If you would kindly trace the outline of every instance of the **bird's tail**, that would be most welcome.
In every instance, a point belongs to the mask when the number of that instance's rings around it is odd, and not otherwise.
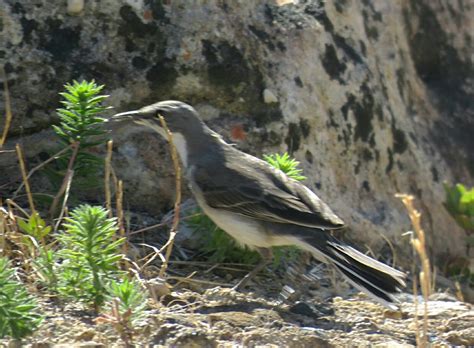
[[[354,287],[364,292],[382,304],[393,309],[397,308],[395,304],[397,301],[393,295],[400,291],[400,289],[406,286],[405,281],[406,274],[365,255],[351,247],[330,236],[323,244],[319,238],[316,240],[306,239],[305,242],[311,247],[305,246],[316,258],[322,261],[328,261],[334,265]]]

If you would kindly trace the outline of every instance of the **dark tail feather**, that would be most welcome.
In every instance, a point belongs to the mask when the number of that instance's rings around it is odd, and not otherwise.
[[[321,254],[337,268],[353,286],[366,293],[379,302],[388,307],[394,309],[397,307],[393,303],[398,301],[393,295],[400,291],[406,285],[404,280],[406,274],[384,264],[365,255],[351,247],[344,244],[333,238],[329,239],[325,245],[321,245],[321,239],[311,245],[316,258],[321,259]],[[314,252],[315,248],[317,253]]]

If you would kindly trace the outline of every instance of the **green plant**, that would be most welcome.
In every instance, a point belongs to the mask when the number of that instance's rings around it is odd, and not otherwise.
[[[132,347],[131,341],[132,341],[134,332],[133,327],[136,321],[142,317],[147,304],[146,303],[147,295],[138,282],[127,278],[120,281],[111,280],[108,287],[107,307],[106,311],[96,320],[99,323],[108,323],[112,324],[114,328],[124,342],[126,347]]]
[[[45,238],[49,235],[52,230],[51,226],[46,225],[46,223],[40,216],[38,212],[34,212],[26,219],[17,218],[19,228],[27,235],[22,238],[22,242],[30,248],[35,248],[35,244],[44,243]]]
[[[106,134],[98,126],[106,121],[102,118],[96,116],[106,110],[101,104],[108,96],[99,94],[105,85],[97,85],[93,79],[91,82],[84,81],[80,82],[75,81],[71,84],[64,85],[66,91],[59,94],[65,99],[61,102],[65,107],[57,109],[58,114],[61,120],[60,126],[53,126],[54,131],[59,135],[66,145],[76,141],[81,142],[82,148],[93,146],[99,144],[96,142],[91,142],[88,137]]]
[[[132,325],[134,323],[143,316],[147,303],[147,293],[143,289],[138,281],[134,280],[130,280],[126,277],[119,280],[112,280],[107,287],[107,294],[108,311],[112,312],[114,307],[113,303],[114,299],[118,300],[118,309],[121,316],[127,315]]]
[[[466,241],[468,248],[474,247],[474,188],[468,189],[463,184],[450,185],[444,182],[444,187],[446,195],[444,206],[457,222],[459,226],[466,230],[468,234]],[[468,259],[464,258],[460,258],[455,262],[451,263],[447,268],[447,273],[462,282],[468,283],[471,287],[474,286],[474,274],[469,266],[470,263]]]
[[[264,155],[264,159],[270,164],[274,167],[282,171],[288,176],[298,181],[302,181],[307,178],[301,174],[303,170],[298,168],[299,162],[289,156],[289,154],[285,152],[285,153],[281,155],[277,153],[276,154]]]
[[[57,252],[52,249],[40,248],[39,251],[38,256],[32,261],[33,265],[33,269],[39,278],[37,282],[43,285],[47,288],[52,291],[56,291],[58,279],[57,274],[57,268],[58,256]]]
[[[94,304],[96,311],[103,304],[107,291],[108,282],[120,276],[119,261],[124,257],[119,252],[119,248],[126,238],[114,239],[117,229],[116,219],[107,217],[107,212],[104,208],[86,205],[82,205],[71,212],[71,217],[66,219],[65,230],[58,238],[63,248],[59,253],[63,261],[59,270],[59,279],[58,290],[62,295]]]
[[[10,336],[16,339],[20,339],[34,332],[43,320],[43,316],[38,311],[38,307],[33,297],[27,293],[23,284],[15,279],[15,271],[11,268],[7,258],[2,257],[0,260],[0,338]]]
[[[103,112],[109,108],[102,106],[102,102],[109,96],[100,94],[104,87],[103,85],[98,85],[92,80],[79,82],[75,81],[71,84],[64,85],[66,91],[61,93],[63,108],[58,108],[57,113],[60,119],[60,124],[52,128],[66,146],[73,144],[77,146],[77,153],[72,149],[68,150],[65,155],[58,158],[53,169],[50,165],[46,173],[54,184],[60,182],[65,175],[68,165],[72,158],[73,165],[71,169],[75,170],[75,176],[84,179],[78,182],[80,186],[92,187],[97,180],[90,180],[97,174],[98,170],[102,168],[103,160],[88,150],[88,148],[105,143],[105,137],[106,131],[101,127],[105,119],[98,116]]]
[[[444,182],[444,186],[446,194],[446,199],[444,203],[445,207],[448,211],[455,219],[459,225],[463,228],[467,230],[474,231],[474,187],[469,190],[462,184],[458,184],[451,186]]]
[[[210,255],[210,260],[217,262],[231,262],[253,264],[257,263],[260,258],[258,253],[245,247],[239,245],[224,231],[215,225],[213,221],[204,214],[199,208],[187,222],[187,225],[202,236],[202,251]],[[276,154],[264,155],[264,159],[272,166],[283,171],[287,175],[292,178],[299,181],[307,178],[301,175],[302,170],[298,168],[299,162],[292,158],[286,153],[282,155]],[[293,246],[273,247],[274,260],[272,264],[276,267],[286,260],[291,260],[296,258],[300,253],[299,249]]]
[[[51,289],[55,289],[57,278],[55,269],[56,261],[56,253],[48,245],[46,239],[50,234],[52,230],[52,227],[47,225],[37,212],[34,212],[26,219],[17,218],[19,228],[26,234],[22,238],[22,243],[27,246],[32,261],[33,269],[39,277],[39,282]]]

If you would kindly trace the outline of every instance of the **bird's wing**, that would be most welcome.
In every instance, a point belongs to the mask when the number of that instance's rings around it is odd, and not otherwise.
[[[344,223],[319,197],[302,184],[288,177],[282,172],[273,168],[265,162],[248,155],[247,161],[229,161],[221,173],[210,167],[201,167],[195,169],[193,177],[194,185],[198,186],[206,204],[213,208],[222,209],[253,218],[261,220],[279,223],[289,223],[303,226],[327,229],[334,229],[343,227]],[[239,165],[239,171],[234,167]]]

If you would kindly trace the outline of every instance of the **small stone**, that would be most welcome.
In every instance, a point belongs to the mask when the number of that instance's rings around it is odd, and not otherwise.
[[[338,296],[334,296],[336,297],[333,297],[333,303],[337,303],[343,301],[342,297]]]
[[[101,348],[106,346],[104,344],[93,341],[89,341],[87,342],[82,342],[77,344],[76,347],[79,348]]]
[[[373,347],[382,348],[398,348],[413,347],[412,345],[408,344],[401,343],[391,340],[393,341],[388,341],[383,343],[379,343],[373,346]]]
[[[274,93],[274,92],[269,89],[265,89],[263,92],[263,99],[266,104],[277,103],[278,101],[278,99]]]
[[[52,346],[52,344],[50,342],[46,341],[38,341],[40,342],[36,342],[32,343],[31,347],[34,348],[48,348]]]
[[[474,328],[470,328],[462,330],[451,331],[445,334],[443,334],[443,338],[453,345],[458,346],[471,346],[471,348],[474,344]]]
[[[297,3],[297,0],[276,0],[277,7],[278,6],[282,6],[290,4],[294,4]]]
[[[163,279],[158,277],[157,278],[148,280],[146,285],[150,292],[153,298],[157,301],[164,296],[170,295],[171,291],[170,290],[170,285],[166,283],[167,282]]]
[[[384,317],[384,318],[391,319],[395,319],[399,320],[403,318],[403,314],[402,311],[385,310],[383,313]]]
[[[296,290],[291,287],[287,285],[284,285],[280,293],[280,296],[286,301],[295,301],[298,296],[298,294]]]
[[[8,348],[21,348],[22,346],[21,340],[15,339],[11,339],[8,343]]]
[[[75,336],[75,341],[92,341],[92,340],[96,334],[97,333],[93,330],[86,330],[82,332]]]
[[[72,16],[75,16],[79,14],[83,11],[84,7],[84,0],[68,0],[67,3],[67,13]]]
[[[298,302],[291,306],[290,308],[290,312],[301,315],[314,318],[316,318],[319,316],[315,312],[307,303],[303,302]]]

